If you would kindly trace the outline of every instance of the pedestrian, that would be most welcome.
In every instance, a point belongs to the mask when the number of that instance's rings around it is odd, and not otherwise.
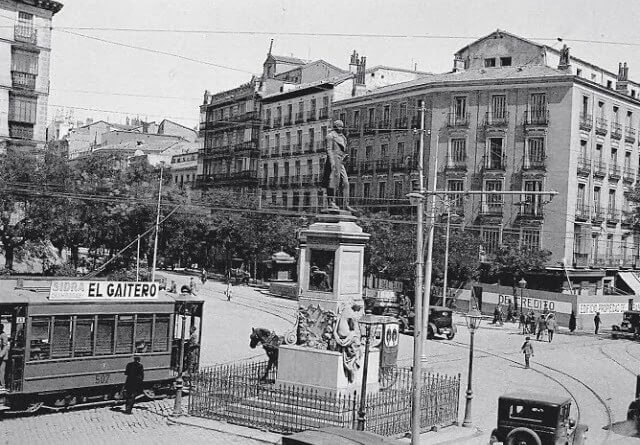
[[[599,329],[600,323],[601,321],[599,312],[596,312],[595,316],[594,317],[595,333],[597,336]]]
[[[225,296],[227,297],[227,301],[231,301],[232,293],[232,286],[230,281],[227,282],[227,287],[225,291]]]
[[[207,279],[207,273],[205,268],[203,268],[201,274],[201,279],[203,286],[206,283]]]
[[[533,310],[530,310],[529,315],[529,333],[531,334],[535,334],[536,332],[536,323],[535,312],[534,314]]]
[[[537,324],[536,339],[538,341],[540,341],[541,337],[544,341],[545,334],[547,329],[546,326],[546,321],[543,314],[540,314],[537,320]]]
[[[133,361],[128,363],[125,370],[126,379],[124,387],[126,402],[126,406],[125,413],[131,414],[135,401],[137,395],[143,392],[144,372],[144,368],[140,361],[140,355],[134,355]]]
[[[555,331],[557,328],[557,322],[555,318],[553,313],[550,313],[547,319],[546,326],[547,326],[548,340],[550,344],[552,342]]]
[[[6,387],[5,377],[6,369],[6,364],[8,360],[9,346],[9,340],[7,335],[4,331],[4,325],[0,323],[0,389],[5,389]]]
[[[521,311],[519,318],[519,324],[518,329],[521,329],[523,335],[527,333],[528,329],[527,330],[526,316]]]
[[[177,285],[175,281],[176,280],[171,280],[171,285],[169,291],[171,293],[177,293]]]
[[[494,309],[493,320],[491,324],[497,324],[499,319],[500,313],[500,305],[497,305]]]
[[[511,301],[508,302],[507,312],[507,316],[506,321],[509,322],[515,322],[515,320],[513,308]]]
[[[197,371],[198,367],[199,349],[200,347],[199,342],[199,338],[196,326],[192,325],[190,328],[190,336],[187,345],[187,362],[186,369],[188,376],[189,383],[191,381],[192,374],[193,374]]]
[[[531,337],[527,336],[521,348],[521,350],[524,354],[525,362],[525,368],[529,369],[530,365],[530,357],[534,357],[534,353],[532,345],[530,342],[530,338]]]

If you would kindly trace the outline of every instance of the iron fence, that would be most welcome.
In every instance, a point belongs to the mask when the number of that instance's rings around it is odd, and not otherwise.
[[[284,433],[291,433],[313,428],[332,426],[347,428],[356,428],[360,399],[357,392],[345,392],[322,391],[275,383],[277,375],[275,370],[270,371],[265,380],[260,381],[268,362],[247,363],[206,367],[192,377],[189,404],[189,414]],[[404,434],[410,430],[412,393],[412,372],[410,368],[398,368],[394,385],[367,395],[365,430],[388,436]],[[460,382],[460,376],[448,376],[439,374],[423,373],[421,387],[421,426],[423,430],[450,425],[457,422]]]

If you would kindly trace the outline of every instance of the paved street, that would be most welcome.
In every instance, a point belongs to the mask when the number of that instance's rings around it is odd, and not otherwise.
[[[494,326],[484,322],[477,333],[474,373],[473,423],[485,432],[481,437],[484,444],[496,422],[497,399],[500,394],[515,390],[525,390],[567,394],[574,397],[573,416],[577,418],[576,403],[579,408],[579,421],[589,424],[589,443],[640,444],[640,440],[610,433],[602,428],[609,424],[608,408],[612,424],[623,420],[635,389],[635,372],[640,369],[640,344],[625,340],[612,340],[606,334],[598,337],[588,334],[558,334],[552,344],[534,341],[533,369],[524,370],[519,349],[524,337],[517,332],[517,325]],[[8,419],[3,420],[0,440],[4,443],[115,443],[175,443],[179,440],[187,440],[192,443],[251,443],[249,439],[188,426],[169,424],[163,414],[170,412],[171,400],[142,404],[131,417],[107,407]],[[203,334],[202,366],[245,359],[266,357],[261,349],[252,350],[248,346],[251,327],[268,327],[282,334],[292,327],[296,302],[266,296],[247,286],[234,287],[234,300],[226,302],[223,283],[209,281],[198,293],[206,299]],[[428,341],[429,367],[434,371],[462,375],[460,420],[464,414],[464,391],[466,387],[469,337],[461,317],[457,320],[459,331],[454,341]],[[411,362],[412,338],[403,335],[400,347],[400,365],[407,365]],[[178,285],[188,282],[188,277],[176,276]],[[467,443],[479,443],[480,439],[476,437]]]

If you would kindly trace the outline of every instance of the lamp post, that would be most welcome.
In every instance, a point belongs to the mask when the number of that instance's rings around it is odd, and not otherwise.
[[[527,281],[523,278],[521,278],[521,279],[518,283],[518,284],[520,288],[520,310],[522,313],[522,307],[523,295],[524,287],[525,289],[527,285]],[[517,307],[515,309],[517,312]]]
[[[179,314],[181,318],[181,333],[178,362],[178,374],[176,380],[176,394],[172,416],[178,416],[182,415],[182,401],[183,379],[184,344],[186,325],[186,306],[184,303],[180,308]]]
[[[389,324],[393,323],[397,323],[397,319],[393,317],[380,315],[374,315],[370,313],[367,313],[358,320],[359,325],[364,325],[366,329],[364,358],[359,407],[358,412],[357,429],[364,432],[366,416],[366,391],[368,372],[370,337],[372,326]]]
[[[476,330],[478,329],[482,319],[482,315],[478,309],[471,309],[465,316],[467,327],[470,333],[470,347],[469,358],[468,381],[466,396],[465,417],[462,426],[465,427],[472,427],[471,416],[471,404],[473,396],[472,387],[473,354],[474,344],[474,335]]]

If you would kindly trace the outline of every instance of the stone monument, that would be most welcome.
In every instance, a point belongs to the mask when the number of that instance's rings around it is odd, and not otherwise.
[[[349,211],[332,210],[318,215],[318,221],[301,232],[298,269],[299,285],[299,315],[294,338],[287,338],[287,345],[280,346],[277,383],[340,393],[358,391],[361,385],[364,348],[361,332],[357,320],[364,314],[364,304],[362,296],[364,257],[364,247],[369,238],[356,223],[356,219]],[[367,376],[368,391],[377,391],[378,385],[379,349],[371,348]]]

